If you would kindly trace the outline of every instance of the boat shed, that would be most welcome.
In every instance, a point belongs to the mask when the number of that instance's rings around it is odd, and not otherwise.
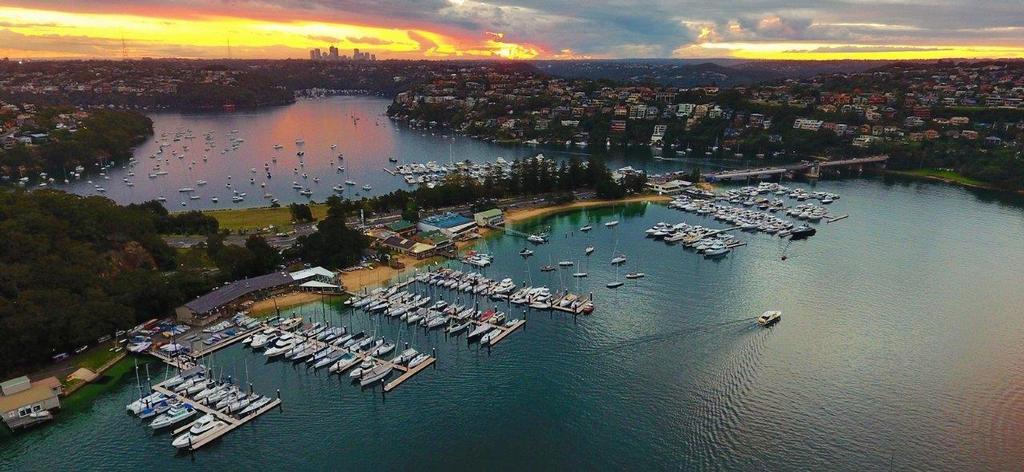
[[[0,383],[0,414],[3,418],[4,423],[11,429],[24,428],[53,418],[48,411],[61,408],[59,397],[63,391],[60,381],[55,377],[49,377],[33,382],[23,376]]]
[[[235,303],[244,297],[267,295],[294,284],[295,280],[288,272],[274,272],[265,275],[244,279],[228,283],[177,308],[176,313],[178,321],[193,324],[202,324],[203,320],[212,319],[217,315],[226,311]]]
[[[479,212],[474,214],[474,222],[480,227],[499,227],[505,224],[503,213],[499,208],[495,208]]]

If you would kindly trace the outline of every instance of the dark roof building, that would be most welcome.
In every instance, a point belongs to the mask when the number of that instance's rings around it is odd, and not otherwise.
[[[296,281],[288,272],[276,272],[259,276],[240,280],[229,283],[205,295],[199,297],[178,308],[177,315],[179,321],[193,322],[199,319],[206,318],[223,310],[241,298],[260,292],[269,292],[292,284]]]

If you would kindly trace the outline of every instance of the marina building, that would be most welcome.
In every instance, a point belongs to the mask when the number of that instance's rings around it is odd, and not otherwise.
[[[503,213],[500,209],[495,208],[479,212],[474,214],[474,221],[478,227],[499,227],[504,225],[504,220]]]
[[[59,397],[62,391],[61,383],[56,377],[50,377],[34,382],[30,381],[28,377],[23,376],[0,383],[0,414],[2,414],[4,423],[11,429],[23,428],[52,419],[51,410],[60,408],[60,402]]]
[[[275,272],[255,277],[230,282],[177,308],[176,317],[179,322],[202,325],[214,320],[221,315],[237,311],[244,302],[274,295],[278,293],[296,288],[311,290],[321,290],[334,291],[342,289],[336,283],[336,274],[321,267],[313,267],[294,272]]]
[[[477,223],[473,220],[465,216],[455,213],[450,212],[423,218],[418,224],[419,229],[424,232],[439,231],[451,238],[456,238],[467,235],[477,228]]]
[[[693,185],[691,182],[677,179],[675,180],[671,180],[664,182],[650,182],[646,185],[653,191],[660,195],[675,195],[683,193],[685,190]]]

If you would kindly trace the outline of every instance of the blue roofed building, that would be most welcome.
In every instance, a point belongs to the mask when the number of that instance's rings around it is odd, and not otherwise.
[[[457,238],[468,234],[474,231],[477,227],[477,223],[472,219],[463,215],[451,212],[435,215],[421,219],[418,224],[419,229],[424,232],[439,231],[452,238]]]

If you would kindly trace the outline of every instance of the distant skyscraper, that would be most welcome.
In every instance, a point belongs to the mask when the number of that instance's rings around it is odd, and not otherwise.
[[[335,61],[339,59],[339,52],[338,48],[333,45],[329,47],[329,59]]]

